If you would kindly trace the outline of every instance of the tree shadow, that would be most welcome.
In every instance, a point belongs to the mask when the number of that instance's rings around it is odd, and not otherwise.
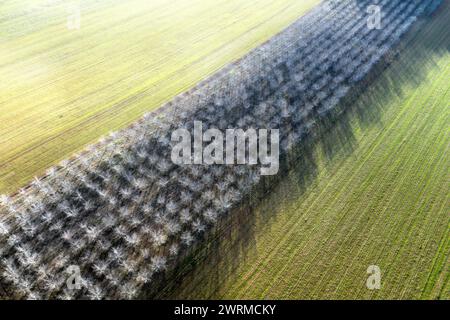
[[[280,203],[276,203],[268,199],[268,194],[277,187],[277,194],[283,194],[283,203],[289,203],[307,191],[318,175],[317,149],[325,157],[325,166],[335,163],[337,154],[344,157],[352,155],[358,143],[354,133],[355,123],[363,130],[375,126],[382,128],[382,114],[389,108],[395,108],[395,100],[405,96],[405,88],[416,87],[425,80],[430,68],[438,68],[436,62],[441,56],[450,52],[450,34],[447,24],[450,19],[450,1],[446,1],[436,13],[417,22],[399,44],[392,50],[376,65],[365,79],[352,89],[335,110],[325,118],[319,121],[313,129],[302,142],[281,159],[280,172],[277,176],[264,179],[250,197],[243,200],[244,204],[219,222],[216,228],[209,233],[206,239],[169,274],[153,292],[144,294],[144,298],[169,299],[193,299],[220,298],[224,283],[243,276],[236,273],[237,267],[247,261],[250,249],[254,247],[257,233],[268,230],[280,211]],[[289,179],[290,183],[279,183],[285,179]],[[256,230],[257,220],[260,228]]]

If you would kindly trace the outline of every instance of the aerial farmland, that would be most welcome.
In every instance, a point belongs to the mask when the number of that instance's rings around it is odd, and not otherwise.
[[[17,0],[0,4],[0,195],[0,300],[44,299],[57,300],[66,299],[325,300],[450,300],[450,0],[304,0],[253,0],[99,1]]]

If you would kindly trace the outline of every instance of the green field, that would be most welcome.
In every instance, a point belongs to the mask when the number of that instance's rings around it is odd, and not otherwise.
[[[406,49],[364,92],[334,126],[305,147],[296,167],[253,212],[240,212],[233,226],[205,248],[207,253],[185,277],[180,277],[174,287],[163,290],[159,297],[170,298],[309,299],[369,299],[450,299],[450,97],[450,28],[450,6],[448,1],[430,23],[416,26],[405,41]],[[371,264],[381,267],[381,289],[372,291],[366,288],[367,269]]]
[[[52,165],[71,155],[110,131],[126,126],[148,111],[154,109],[177,94],[183,92],[228,63],[239,58],[286,27],[319,1],[315,0],[153,0],[107,1],[5,0],[0,7],[0,193],[12,192]],[[80,3],[81,25],[80,30],[68,30],[67,25],[68,16],[74,15],[68,4]]]

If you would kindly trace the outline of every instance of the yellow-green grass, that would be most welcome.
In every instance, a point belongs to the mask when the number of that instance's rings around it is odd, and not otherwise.
[[[139,0],[122,1],[114,0],[95,2],[84,0],[79,1],[81,10],[81,29],[70,31],[67,27],[68,16],[73,16],[66,2],[49,0],[4,0],[0,8],[0,47],[0,193],[13,192],[50,166],[71,155],[110,131],[122,128],[181,92],[185,91],[229,63],[236,60],[286,27],[319,1],[315,0]]]
[[[346,114],[328,131],[322,134],[309,153],[300,156],[298,165],[253,212],[242,215],[232,227],[221,235],[222,239],[207,249],[208,256],[174,286],[162,291],[160,296],[165,298],[294,299],[450,299],[450,85],[450,31],[446,26],[450,18],[449,1],[432,22],[417,28],[409,37],[406,51],[368,87]],[[372,291],[366,287],[367,269],[371,264],[381,267],[381,289]]]

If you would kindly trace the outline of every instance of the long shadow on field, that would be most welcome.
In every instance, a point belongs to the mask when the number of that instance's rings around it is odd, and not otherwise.
[[[403,96],[403,87],[419,85],[426,76],[425,71],[434,66],[437,58],[450,52],[450,32],[447,27],[447,21],[450,21],[450,1],[446,1],[436,14],[417,23],[398,47],[390,52],[388,56],[374,68],[370,75],[353,90],[351,95],[345,98],[337,110],[319,123],[312,133],[292,152],[283,159],[281,175],[263,182],[259,190],[255,190],[253,198],[245,201],[246,206],[238,209],[216,228],[196,251],[184,260],[165,281],[165,285],[159,288],[156,294],[147,295],[146,298],[168,298],[189,299],[222,298],[225,292],[224,282],[233,282],[233,279],[245,279],[246,274],[237,274],[237,267],[247,261],[249,250],[255,246],[255,235],[269,229],[280,210],[281,202],[290,203],[305,192],[317,176],[318,162],[315,151],[320,148],[327,164],[333,163],[338,153],[340,157],[352,154],[357,143],[353,130],[355,121],[362,130],[370,126],[381,126],[381,116],[388,106],[395,106],[394,100]],[[283,194],[282,201],[275,203],[265,199],[269,192],[277,187],[277,194]],[[283,179],[289,179],[289,183],[278,183]]]

